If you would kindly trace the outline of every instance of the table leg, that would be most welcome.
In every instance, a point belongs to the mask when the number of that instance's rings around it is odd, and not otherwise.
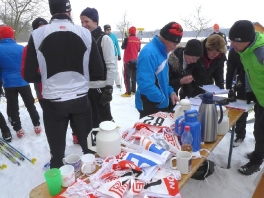
[[[235,131],[235,125],[233,125],[231,131],[231,133],[230,146],[228,160],[227,169],[231,168],[230,167],[232,154],[233,147],[233,143]]]

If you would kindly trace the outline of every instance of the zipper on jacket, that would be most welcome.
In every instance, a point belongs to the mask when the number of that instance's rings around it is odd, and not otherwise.
[[[251,81],[249,70],[247,68],[248,77]]]

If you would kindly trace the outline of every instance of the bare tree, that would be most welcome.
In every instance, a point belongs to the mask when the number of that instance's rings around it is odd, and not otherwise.
[[[119,31],[120,31],[122,37],[122,41],[123,43],[123,39],[125,38],[126,35],[127,37],[127,31],[129,27],[130,23],[131,22],[127,21],[127,12],[125,12],[123,16],[123,20],[116,25],[118,26],[116,26]]]
[[[203,17],[202,14],[202,6],[200,5],[195,7],[195,14],[185,18],[186,19],[182,19],[186,28],[192,30],[196,32],[196,36],[195,37],[197,38],[201,32],[205,30],[205,31],[209,29],[210,28],[208,24],[211,22],[211,19],[208,20]]]
[[[46,17],[47,15],[48,6],[47,1],[39,0],[0,0],[0,19],[6,24],[12,27],[15,31],[15,38],[19,36],[21,33],[25,32],[29,33],[29,32],[31,28],[31,23],[35,18],[40,17]]]

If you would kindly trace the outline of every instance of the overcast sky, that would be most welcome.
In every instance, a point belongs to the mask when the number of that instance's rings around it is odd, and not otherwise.
[[[102,28],[106,24],[110,24],[113,30],[117,30],[116,25],[122,21],[125,11],[127,14],[127,20],[135,27],[141,27],[148,31],[151,30],[161,29],[166,24],[171,21],[175,21],[181,24],[185,30],[184,25],[181,19],[185,18],[193,14],[196,14],[195,7],[202,5],[202,16],[207,19],[212,19],[210,25],[217,23],[220,25],[220,28],[230,28],[236,20],[245,19],[260,23],[264,26],[263,11],[263,6],[261,6],[260,1],[254,0],[223,0],[219,1],[199,0],[164,0],[160,1],[146,0],[111,0],[113,1],[105,0],[71,0],[72,10],[72,15],[75,23],[81,25],[79,18],[81,11],[87,7],[96,8],[99,13],[99,24]]]

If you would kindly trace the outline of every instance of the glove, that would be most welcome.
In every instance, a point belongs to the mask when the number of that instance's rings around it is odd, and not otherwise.
[[[257,100],[254,93],[252,92],[246,92],[246,96],[247,104],[251,104],[250,103],[252,100],[255,104],[257,101]]]
[[[112,97],[113,87],[109,85],[105,85],[107,86],[105,87],[101,97],[100,102],[103,106],[110,102],[112,99]]]
[[[121,56],[119,54],[118,56],[118,61],[122,60],[121,59]]]

